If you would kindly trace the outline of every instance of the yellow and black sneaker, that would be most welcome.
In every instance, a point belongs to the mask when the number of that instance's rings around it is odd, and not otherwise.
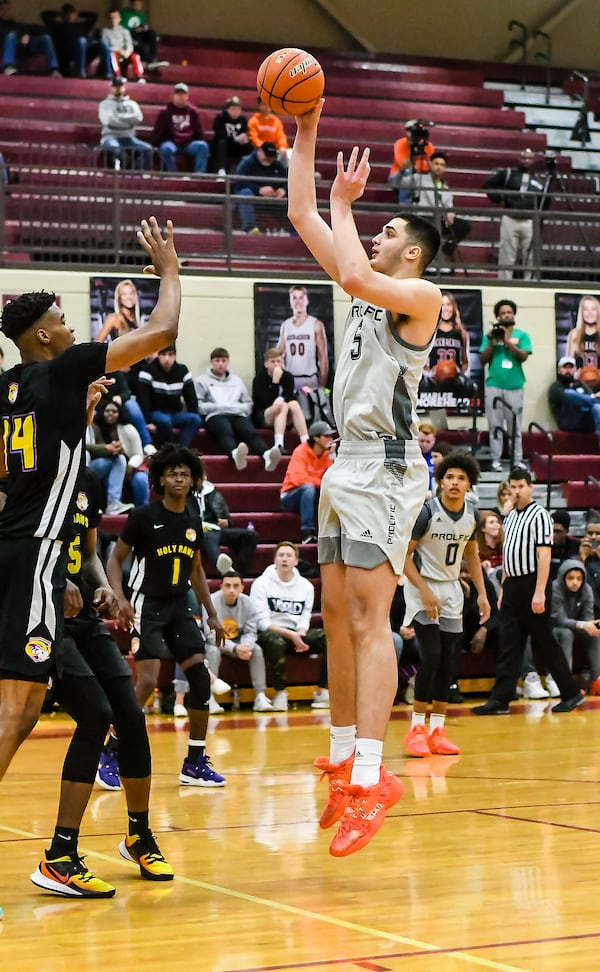
[[[123,858],[139,865],[141,877],[147,880],[156,881],[169,881],[174,879],[174,871],[162,854],[151,831],[142,837],[136,835],[126,836],[119,846],[119,852]]]
[[[106,898],[114,896],[116,889],[107,883],[96,877],[87,869],[82,858],[77,855],[71,855],[49,860],[45,851],[43,859],[34,873],[30,877],[32,882],[40,888],[65,896],[93,898]]]

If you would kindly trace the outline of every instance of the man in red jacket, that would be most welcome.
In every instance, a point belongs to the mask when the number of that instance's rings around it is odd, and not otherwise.
[[[316,543],[315,510],[322,478],[334,459],[333,455],[335,430],[323,421],[316,421],[308,429],[309,438],[294,449],[288,465],[280,494],[281,506],[284,511],[300,513],[302,543]]]
[[[159,149],[163,171],[176,172],[176,154],[180,153],[193,158],[195,173],[202,173],[206,171],[209,148],[204,136],[198,110],[189,103],[189,89],[187,84],[180,82],[174,85],[172,101],[160,111],[153,129],[151,140]]]

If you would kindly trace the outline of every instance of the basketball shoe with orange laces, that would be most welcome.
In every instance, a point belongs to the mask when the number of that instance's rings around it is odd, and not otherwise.
[[[432,754],[429,747],[427,731],[425,725],[413,725],[406,735],[403,742],[406,753],[411,756],[416,757],[426,757]]]
[[[356,852],[368,844],[383,824],[387,810],[399,801],[403,794],[403,783],[381,764],[379,782],[370,788],[354,784],[341,784],[347,795],[347,803],[337,832],[329,848],[330,854],[335,857],[344,857]]]
[[[433,730],[428,737],[429,750],[431,754],[438,755],[446,755],[451,756],[460,754],[460,749],[455,744],[451,742],[445,734],[444,728],[440,726]]]
[[[352,755],[338,764],[331,763],[327,757],[319,757],[314,762],[314,766],[321,771],[321,782],[326,776],[328,780],[329,790],[327,803],[320,818],[319,824],[322,829],[327,829],[339,820],[342,816],[348,801],[348,796],[343,784],[349,784],[354,760],[354,752]]]

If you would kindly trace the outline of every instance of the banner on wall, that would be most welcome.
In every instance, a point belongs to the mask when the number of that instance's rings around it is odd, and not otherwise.
[[[555,298],[556,359],[566,355],[573,357],[579,370],[585,367],[600,368],[600,296],[589,294],[584,295],[578,294],[556,292]]]
[[[333,287],[329,284],[298,283],[290,284],[254,283],[255,367],[256,374],[262,368],[265,350],[272,347],[279,347],[284,358],[284,367],[293,374],[296,388],[332,387],[334,360],[333,327]]]
[[[133,280],[129,277],[107,276],[95,276],[90,276],[90,335],[92,340],[110,342],[117,337],[146,323],[157,301],[160,282],[158,278],[150,276]]]
[[[479,353],[483,332],[482,309],[482,295],[480,290],[454,290],[442,290],[442,306],[435,340],[419,386],[417,405],[417,410],[421,415],[431,409],[444,409],[449,415],[463,415],[472,414],[473,401],[477,402],[477,414],[483,414],[483,369],[480,362]]]

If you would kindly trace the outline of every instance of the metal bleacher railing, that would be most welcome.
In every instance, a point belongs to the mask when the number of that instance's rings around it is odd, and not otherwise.
[[[135,234],[140,218],[153,213],[162,224],[170,216],[176,225],[178,250],[183,267],[192,272],[271,274],[277,270],[319,274],[318,267],[287,221],[284,201],[260,198],[256,203],[256,221],[261,234],[247,236],[240,228],[234,176],[217,183],[214,175],[167,174],[159,171],[141,172],[129,168],[107,169],[97,147],[37,145],[11,169],[8,184],[0,180],[0,266],[8,267],[29,262],[59,267],[68,264],[120,270],[140,265],[140,253]],[[538,207],[527,214],[533,219],[533,280],[594,282],[599,279],[600,225],[600,196],[597,177],[566,174],[537,199]],[[454,189],[471,204],[455,208],[455,212],[471,221],[471,234],[460,246],[450,267],[440,256],[430,273],[443,277],[449,270],[475,281],[497,277],[499,223],[503,213],[512,211],[490,206],[480,191]],[[388,186],[369,185],[364,199],[355,205],[357,224],[365,245],[398,207]],[[328,214],[328,184],[317,184],[321,212]],[[443,211],[428,214],[441,226]],[[516,264],[517,277],[524,267]]]

